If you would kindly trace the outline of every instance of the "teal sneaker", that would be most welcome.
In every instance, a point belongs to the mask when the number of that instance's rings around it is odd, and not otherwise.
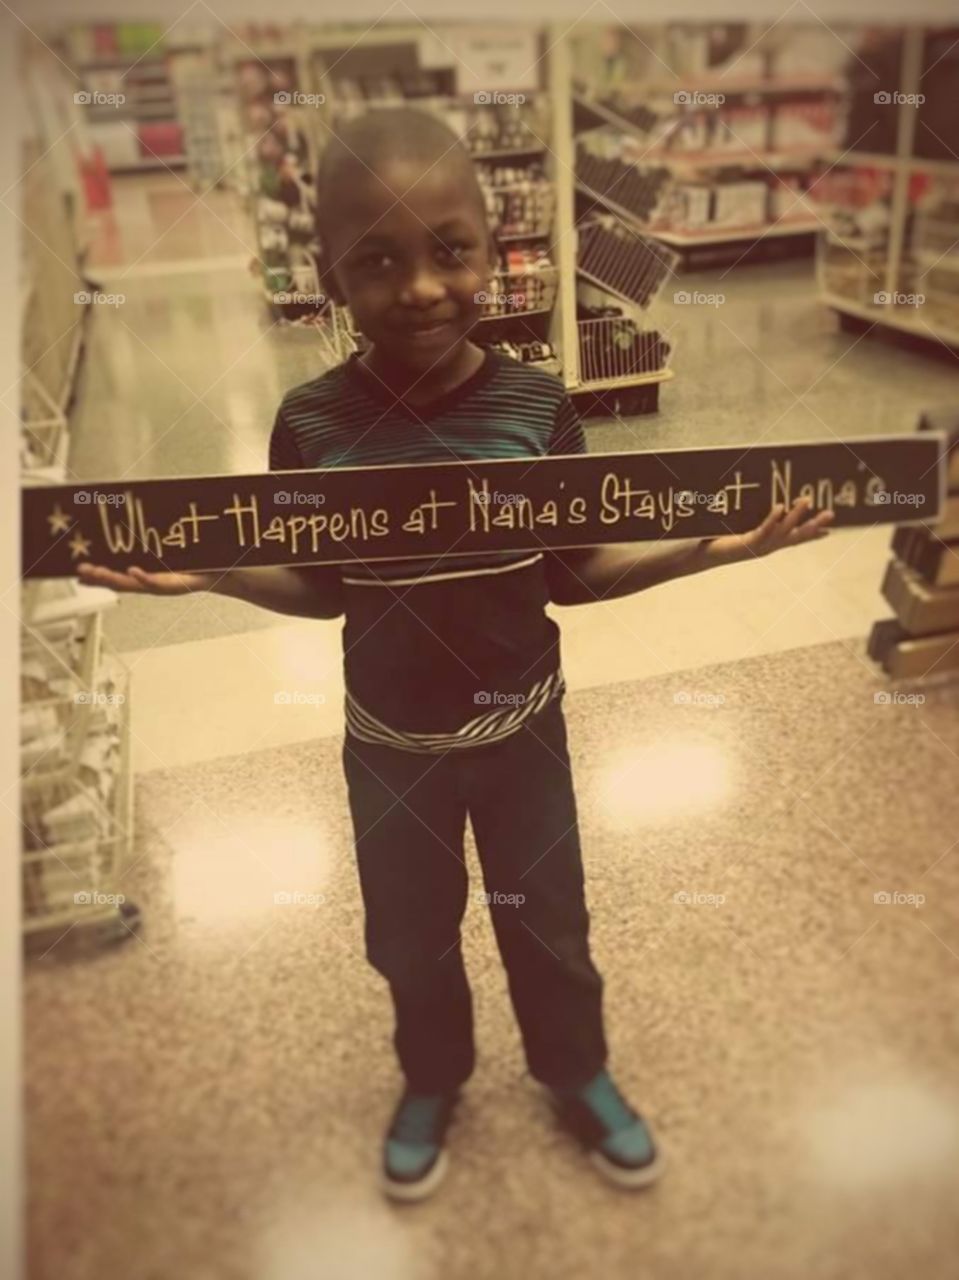
[[[582,1088],[572,1092],[546,1091],[561,1124],[579,1140],[600,1172],[610,1181],[619,1186],[631,1189],[645,1187],[657,1179],[663,1171],[664,1159],[641,1115],[625,1101],[607,1071],[603,1070]]]
[[[393,1199],[409,1202],[421,1200],[432,1194],[447,1172],[448,1158],[444,1148],[445,1136],[460,1092],[431,1095],[417,1094],[405,1089],[391,1121],[385,1142],[381,1185],[384,1192]]]

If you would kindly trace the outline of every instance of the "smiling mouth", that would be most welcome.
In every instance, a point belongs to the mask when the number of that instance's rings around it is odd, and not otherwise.
[[[408,325],[404,330],[407,334],[415,338],[420,337],[426,338],[450,329],[455,321],[451,319],[433,321],[425,324]]]

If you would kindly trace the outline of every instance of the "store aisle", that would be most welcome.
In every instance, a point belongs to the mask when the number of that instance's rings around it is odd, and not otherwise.
[[[959,746],[956,686],[928,687],[925,705],[874,706],[882,681],[839,642],[572,694],[568,709],[597,959],[605,974],[613,1063],[625,1087],[650,1111],[673,1164],[661,1185],[637,1198],[608,1189],[559,1132],[527,1082],[485,907],[472,895],[463,934],[475,995],[480,1061],[451,1140],[453,1172],[435,1201],[403,1211],[382,1203],[374,1181],[382,1127],[397,1089],[385,989],[363,960],[362,919],[335,739],[241,755],[140,780],[138,854],[121,887],[145,909],[144,936],[82,965],[57,964],[57,949],[25,975],[31,1246],[36,1280],[128,1275],[200,1280],[407,1280],[656,1275],[657,1279],[899,1280],[908,1273],[946,1280],[941,1261],[956,1256],[959,1161],[956,995],[959,970],[959,800],[953,782]],[[62,1088],[62,1044],[70,1044],[71,1089]]]

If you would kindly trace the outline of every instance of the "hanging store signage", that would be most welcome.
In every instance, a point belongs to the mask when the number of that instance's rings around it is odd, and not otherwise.
[[[70,577],[84,560],[122,570],[136,563],[147,569],[198,570],[290,564],[341,563],[512,550],[547,550],[605,543],[712,537],[745,532],[757,526],[773,506],[808,494],[814,510],[834,510],[834,527],[934,522],[942,508],[946,449],[943,434],[925,432],[910,436],[712,448],[295,471],[249,475],[119,481],[26,488],[22,495],[22,572],[25,577]]]

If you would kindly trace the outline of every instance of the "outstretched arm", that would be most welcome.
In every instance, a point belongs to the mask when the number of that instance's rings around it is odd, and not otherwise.
[[[121,592],[171,596],[207,591],[242,599],[257,606],[288,615],[316,618],[335,618],[344,613],[343,589],[338,566],[257,567],[205,572],[148,572],[134,565],[125,574],[102,566],[83,563],[77,567],[81,583],[105,586]]]
[[[698,540],[689,540],[644,551],[639,544],[609,544],[547,554],[547,577],[551,600],[558,605],[584,604],[629,595],[674,578],[766,555],[774,551],[825,537],[834,514],[827,510],[805,520],[810,505],[807,498],[797,499],[789,512],[779,503],[758,527],[745,534]]]

